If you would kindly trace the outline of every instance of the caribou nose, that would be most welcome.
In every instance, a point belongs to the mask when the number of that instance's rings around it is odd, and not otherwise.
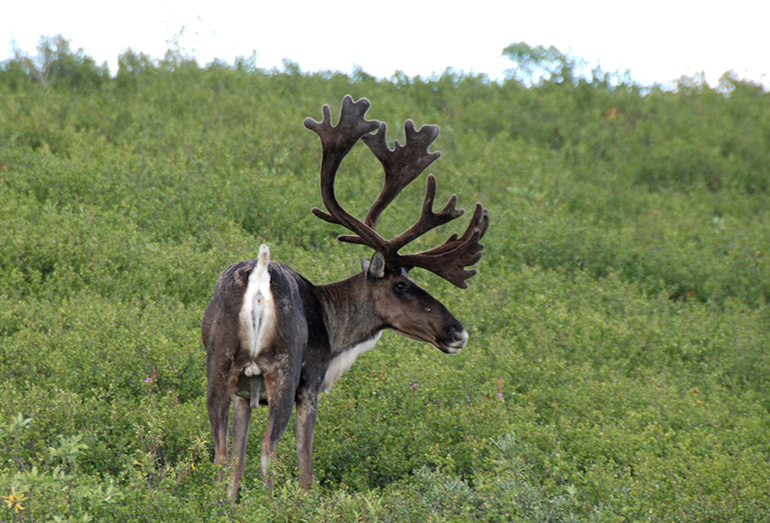
[[[455,333],[454,338],[456,343],[456,347],[461,348],[465,346],[469,337],[467,332],[463,329],[460,331]]]
[[[446,340],[448,341],[447,345],[453,348],[458,350],[464,347],[468,339],[468,335],[466,330],[459,323],[456,325],[454,325],[448,329]]]

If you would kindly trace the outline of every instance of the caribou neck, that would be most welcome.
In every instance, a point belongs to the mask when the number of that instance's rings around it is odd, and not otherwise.
[[[352,277],[338,282],[316,286],[317,295],[322,307],[323,317],[329,338],[332,358],[337,355],[353,347],[376,337],[385,328],[375,311],[374,304],[366,283],[366,274],[362,272]]]

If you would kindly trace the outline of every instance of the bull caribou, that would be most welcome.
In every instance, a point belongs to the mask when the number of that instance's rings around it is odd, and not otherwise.
[[[465,346],[469,334],[445,306],[408,277],[412,267],[425,268],[464,290],[476,271],[465,269],[481,260],[483,246],[480,242],[490,224],[487,210],[479,203],[463,235],[454,234],[438,247],[415,254],[399,254],[403,247],[431,230],[461,216],[465,210],[455,208],[457,198],[454,194],[439,212],[432,210],[437,186],[434,175],[429,175],[421,215],[413,226],[393,239],[386,240],[375,230],[381,214],[397,195],[441,155],[427,150],[439,135],[439,126],[425,125],[417,131],[410,119],[405,122],[405,144],[390,150],[386,140],[387,124],[364,119],[371,102],[344,97],[337,126],[332,125],[330,106],[324,105],[322,122],[307,118],[303,124],[319,135],[322,144],[321,193],[326,212],[315,208],[311,211],[323,221],[343,227],[354,234],[338,236],[340,241],[368,246],[374,251],[370,261],[361,260],[362,272],[345,280],[317,286],[287,266],[271,261],[268,247],[261,244],[257,259],[234,263],[222,272],[202,321],[202,337],[207,355],[207,408],[214,440],[215,464],[230,468],[229,496],[235,501],[244,470],[246,444],[252,409],[262,403],[268,405],[267,427],[261,445],[261,473],[272,492],[273,484],[268,468],[296,403],[296,440],[301,486],[308,490],[313,482],[312,446],[317,414],[317,398],[345,373],[360,355],[374,346],[384,330],[390,329],[452,355]],[[385,168],[385,186],[362,221],[345,211],[335,198],[334,183],[340,162],[361,139]],[[232,456],[227,460],[228,420],[233,395]]]

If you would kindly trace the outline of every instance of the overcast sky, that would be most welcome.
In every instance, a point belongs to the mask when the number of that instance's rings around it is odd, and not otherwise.
[[[410,76],[440,73],[449,67],[466,72],[486,73],[492,78],[501,78],[512,63],[499,55],[504,47],[515,42],[558,47],[609,71],[629,69],[633,78],[643,83],[664,82],[702,71],[711,85],[728,69],[768,85],[770,69],[770,0],[735,0],[727,2],[668,0],[629,2],[621,0],[547,1],[454,1],[387,0],[263,1],[163,1],[135,0],[131,2],[90,1],[4,0],[0,12],[0,61],[12,56],[13,44],[33,55],[40,36],[60,34],[71,41],[73,49],[82,48],[99,63],[106,61],[115,73],[118,55],[128,48],[161,58],[174,38],[203,65],[218,57],[231,63],[236,56],[249,56],[256,50],[258,68],[280,67],[284,58],[297,63],[303,71],[336,70],[350,73],[356,65],[376,77],[389,77],[398,70]]]

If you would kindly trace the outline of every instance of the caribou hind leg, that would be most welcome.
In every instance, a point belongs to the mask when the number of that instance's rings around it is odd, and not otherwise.
[[[236,395],[233,410],[232,453],[230,478],[231,482],[228,492],[228,496],[234,501],[236,500],[240,482],[244,474],[247,439],[252,410],[249,400]]]
[[[215,453],[214,464],[223,468],[220,471],[220,480],[228,463],[227,456],[228,428],[229,415],[231,399],[227,392],[227,387],[219,386],[216,380],[210,380],[207,395],[208,414],[214,441],[214,447]]]
[[[297,379],[292,376],[299,373],[293,373],[281,368],[279,372],[265,373],[265,383],[267,391],[269,410],[265,435],[261,444],[261,473],[272,494],[273,490],[273,481],[269,469],[270,462],[275,459],[278,442],[287,427],[294,405],[294,397]]]

